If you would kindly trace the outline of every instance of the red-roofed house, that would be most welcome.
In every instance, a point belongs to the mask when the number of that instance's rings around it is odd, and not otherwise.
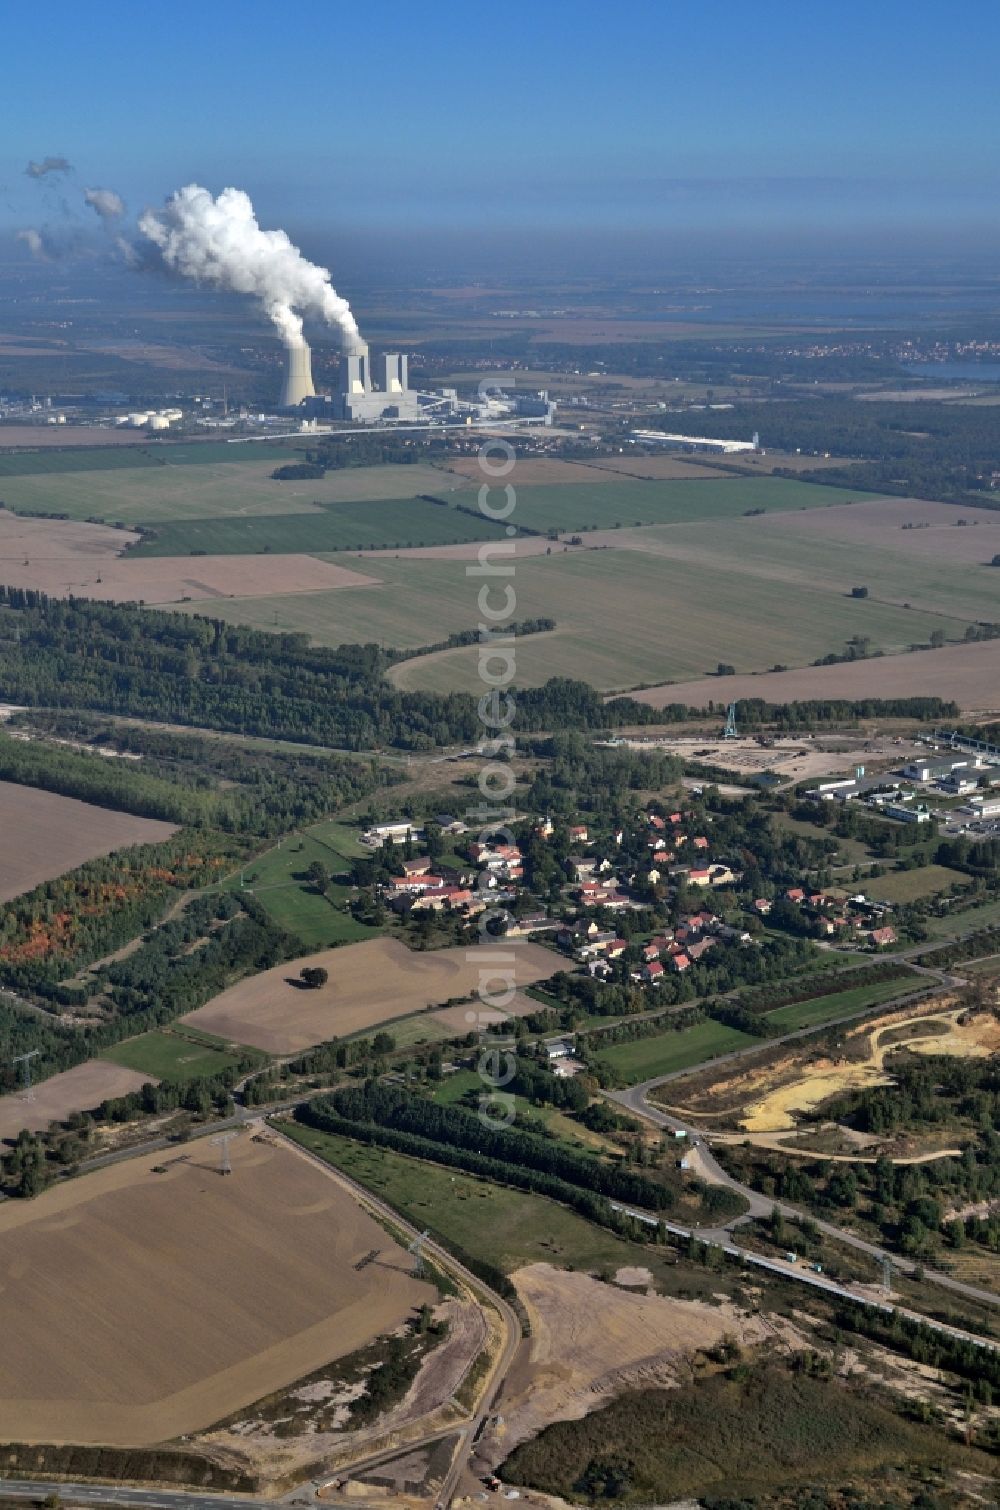
[[[797,904],[802,903],[805,899],[805,893],[803,889],[799,888],[793,888],[786,891],[785,896],[788,901]]]
[[[663,965],[657,961],[652,961],[645,966],[643,972],[644,978],[651,983],[656,983],[663,977],[664,971]]]
[[[675,972],[681,973],[690,967],[691,961],[687,954],[682,951],[671,956],[670,962],[671,966]]]
[[[879,947],[885,947],[897,942],[897,935],[894,929],[890,926],[886,926],[881,928],[873,930],[869,936],[872,943]]]
[[[707,838],[703,836],[697,836],[693,841],[694,847],[700,850],[706,850],[709,846],[709,842]]]

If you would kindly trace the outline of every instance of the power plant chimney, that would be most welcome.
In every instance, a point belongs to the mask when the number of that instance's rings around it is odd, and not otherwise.
[[[297,407],[305,399],[316,396],[312,377],[310,348],[303,342],[300,346],[286,347],[286,373],[280,403],[283,408]]]

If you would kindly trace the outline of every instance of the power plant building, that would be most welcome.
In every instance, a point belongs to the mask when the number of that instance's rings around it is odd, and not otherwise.
[[[366,343],[345,354],[342,361],[338,391],[334,399],[334,417],[347,421],[372,423],[382,419],[418,420],[422,413],[418,394],[409,389],[407,356],[396,353],[386,353],[382,360],[382,388],[376,387],[372,378],[370,353]]]
[[[280,401],[281,407],[286,408],[296,407],[316,395],[312,377],[310,348],[303,342],[301,346],[286,348],[286,373]]]

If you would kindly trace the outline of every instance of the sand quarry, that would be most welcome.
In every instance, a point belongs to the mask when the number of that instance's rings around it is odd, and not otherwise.
[[[131,1160],[50,1190],[32,1202],[6,1202],[0,1212],[0,1415],[6,1440],[147,1445],[200,1429],[399,1326],[418,1305],[438,1299],[434,1287],[411,1276],[412,1260],[333,1178],[292,1149],[254,1140],[245,1132],[231,1144],[232,1175],[220,1174],[218,1150],[206,1144]],[[375,1248],[380,1260],[357,1272],[355,1263]]]
[[[983,1058],[1000,1051],[1000,1020],[990,1011],[973,1012],[953,1005],[954,998],[945,998],[921,1014],[898,1012],[854,1028],[846,1036],[852,1050],[842,1058],[820,1057],[811,1060],[794,1052],[769,1064],[752,1066],[720,1080],[696,1094],[691,1107],[684,1105],[682,1089],[670,1086],[670,1103],[676,1112],[699,1118],[735,1117],[738,1127],[753,1135],[795,1130],[801,1114],[817,1110],[827,1099],[847,1092],[893,1083],[886,1062],[890,1054],[904,1049],[909,1053]],[[905,1029],[905,1038],[896,1038]]]
[[[0,833],[4,837],[0,853],[0,902],[7,901],[90,860],[132,845],[160,843],[176,832],[176,826],[165,822],[126,814],[31,787],[0,781]]]
[[[315,953],[273,968],[229,988],[181,1021],[201,1030],[275,1054],[294,1054],[327,1040],[349,1036],[456,998],[469,998],[479,988],[500,994],[504,983],[495,972],[513,972],[517,984],[522,987],[551,976],[561,966],[558,955],[531,942],[503,940],[493,945],[415,952],[396,939],[380,938]],[[296,979],[305,965],[326,968],[330,978],[321,989],[303,989]]]
[[[715,1345],[728,1335],[747,1345],[774,1338],[782,1323],[746,1313],[724,1300],[717,1304],[659,1296],[636,1286],[649,1277],[634,1269],[620,1271],[616,1283],[605,1283],[585,1273],[558,1269],[540,1262],[521,1268],[511,1276],[531,1321],[531,1339],[506,1380],[498,1408],[504,1419],[485,1448],[495,1462],[554,1421],[579,1419],[608,1401],[615,1393],[628,1388],[677,1386],[691,1379],[690,1354]],[[794,1347],[800,1339],[789,1325],[785,1340]]]

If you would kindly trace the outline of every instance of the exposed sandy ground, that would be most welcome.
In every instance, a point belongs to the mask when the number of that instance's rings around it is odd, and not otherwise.
[[[68,797],[0,780],[0,903],[19,895],[92,859],[132,845],[161,842],[176,832],[176,826],[166,822],[120,813]]]
[[[750,1134],[766,1134],[795,1129],[798,1114],[818,1108],[828,1098],[849,1091],[893,1083],[887,1064],[890,1055],[903,1049],[912,1053],[982,1058],[1000,1050],[1000,1022],[989,1011],[972,1014],[962,1008],[950,1007],[953,997],[937,1001],[932,1014],[899,1011],[851,1030],[846,1037],[862,1047],[863,1057],[801,1059],[794,1053],[772,1065],[749,1069],[719,1082],[718,1090],[727,1102],[742,1101],[738,1124]],[[919,1028],[925,1025],[925,1035],[896,1039],[898,1029],[908,1026]],[[951,1025],[946,1035],[933,1030],[943,1019]],[[924,1158],[941,1156],[941,1149],[907,1161],[920,1163]]]
[[[245,1132],[231,1146],[232,1176],[220,1176],[217,1149],[199,1143],[186,1151],[131,1160],[53,1189],[31,1202],[7,1202],[0,1211],[0,1414],[8,1440],[143,1445],[197,1430],[398,1326],[417,1304],[436,1300],[434,1288],[411,1277],[412,1261],[339,1185],[292,1151],[252,1142]],[[371,1249],[380,1249],[380,1263],[356,1272],[354,1264]],[[151,1171],[160,1162],[170,1165],[162,1175]]]
[[[840,740],[830,737],[817,741],[805,735],[797,739],[776,739],[773,745],[762,746],[750,737],[728,741],[690,736],[640,737],[628,741],[634,749],[662,749],[690,761],[697,751],[700,759],[744,776],[769,771],[796,781],[849,772],[859,763],[871,767],[873,761],[887,760],[897,765],[923,752],[922,747],[914,743],[895,746],[889,738],[876,738],[870,741]]]
[[[645,1294],[602,1282],[584,1273],[565,1271],[540,1263],[523,1267],[511,1275],[531,1320],[531,1343],[527,1361],[520,1359],[507,1379],[498,1407],[505,1420],[486,1449],[498,1459],[554,1421],[580,1419],[626,1387],[674,1387],[690,1380],[689,1356],[696,1350],[711,1347],[728,1334],[749,1345],[775,1336],[775,1324],[759,1316],[746,1314],[726,1301],[716,1305]],[[789,1343],[797,1345],[797,1333],[786,1323]]]
[[[37,426],[8,424],[0,424],[0,451],[8,449],[44,450],[62,448],[148,445],[148,438],[141,432],[117,427],[99,428],[68,425]],[[47,351],[36,349],[19,350],[4,346],[2,350],[4,356],[31,356],[48,355]]]
[[[273,1484],[291,1475],[304,1473],[320,1459],[335,1453],[341,1463],[349,1455],[366,1456],[380,1440],[405,1440],[406,1429],[445,1408],[488,1339],[487,1321],[479,1305],[469,1300],[450,1298],[434,1308],[434,1317],[447,1325],[446,1338],[426,1355],[405,1397],[368,1425],[350,1430],[348,1406],[364,1392],[361,1381],[337,1389],[322,1379],[288,1391],[280,1405],[281,1432],[275,1430],[277,1423],[252,1407],[221,1428],[199,1436],[199,1445],[222,1450],[228,1459],[237,1458],[255,1475],[261,1474]],[[336,1406],[331,1422],[329,1404]]]
[[[523,1017],[544,1010],[543,1004],[518,990],[503,1011],[474,1002],[443,1009],[430,1014],[434,1020],[455,1033],[461,1033],[494,1025],[513,1017]]]
[[[780,672],[707,678],[649,688],[632,694],[636,700],[659,708],[675,702],[702,708],[712,702],[719,706],[746,698],[759,698],[775,703],[812,699],[842,699],[935,696],[956,701],[964,711],[1000,710],[1000,640],[950,646],[850,663]]]
[[[20,1092],[0,1097],[0,1139],[15,1139],[21,1130],[42,1131],[54,1120],[65,1121],[73,1112],[94,1110],[104,1100],[126,1095],[149,1082],[158,1083],[155,1077],[97,1058],[54,1076],[34,1087],[29,1094]]]
[[[394,939],[380,938],[322,951],[276,967],[231,987],[181,1021],[215,1034],[275,1054],[295,1053],[320,1042],[357,1033],[450,999],[472,996],[483,977],[483,990],[498,995],[503,989],[503,981],[486,979],[494,970],[512,970],[519,986],[550,977],[561,966],[557,954],[527,941],[506,941],[488,946],[416,952]],[[327,968],[330,980],[320,989],[306,990],[295,984],[301,968],[305,965]]]
[[[94,524],[72,520],[56,520],[17,514],[5,507],[0,507],[0,557],[4,582],[13,582],[10,572],[27,558],[41,567],[47,563],[73,563],[82,570],[114,559],[125,547],[138,541],[139,537],[134,531],[116,529],[104,524]],[[0,495],[4,480],[0,478]],[[33,585],[28,582],[14,585]]]

